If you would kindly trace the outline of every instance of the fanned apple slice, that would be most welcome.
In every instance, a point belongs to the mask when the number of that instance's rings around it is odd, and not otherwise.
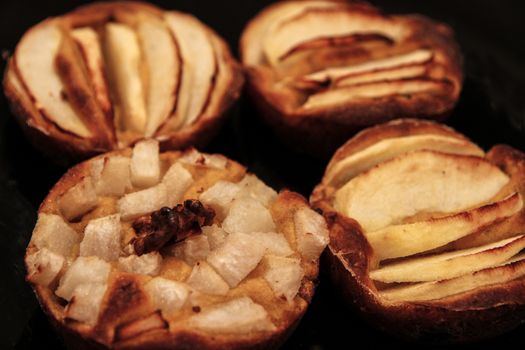
[[[484,269],[496,266],[501,264],[513,257],[525,248],[525,234],[512,238],[474,248],[420,258],[415,258],[398,263],[391,264],[370,272],[370,277],[374,280],[386,283],[415,282],[435,281],[449,279]]]
[[[503,265],[486,269],[451,279],[446,280],[422,283],[408,286],[389,289],[380,292],[381,297],[391,302],[410,301],[427,301],[436,300],[487,286],[505,283],[525,276],[525,256],[520,256],[519,260],[513,259],[509,262]]]
[[[174,38],[166,24],[162,21],[152,16],[146,16],[137,24],[137,33],[144,57],[148,73],[148,79],[146,99],[147,112],[148,118],[146,124],[146,130],[145,135],[148,137],[152,136],[159,127],[172,113],[176,104],[177,90],[179,86],[180,68],[180,61],[177,47]]]
[[[425,93],[438,92],[448,88],[448,83],[441,81],[428,79],[416,78],[389,82],[378,82],[353,86],[345,86],[327,90],[311,95],[301,107],[303,110],[311,110],[317,108],[323,108],[328,106],[341,105],[353,101],[365,99],[369,99],[399,95],[411,95],[421,93]]]
[[[335,80],[335,87],[356,85],[359,84],[383,81],[390,81],[406,79],[422,78],[427,74],[429,67],[424,64],[418,64],[414,65],[409,65],[390,69],[382,70],[366,73],[344,76]]]
[[[483,158],[463,155],[441,153],[434,151],[421,150],[412,152],[384,162],[357,176],[336,192],[334,205],[337,210],[359,222],[365,231],[377,230],[386,226],[399,223],[405,218],[421,213],[451,213],[477,206],[488,201],[496,195],[510,179],[497,167]],[[472,192],[473,187],[478,189]]]
[[[523,207],[523,202],[519,192],[514,194],[500,201],[467,211],[445,217],[435,218],[410,224],[390,226],[376,231],[365,233],[367,239],[374,250],[375,256],[379,261],[392,258],[404,257],[427,251],[439,247],[475,232],[481,228],[500,219],[511,216]]]
[[[378,72],[391,69],[423,64],[431,60],[433,56],[432,52],[429,50],[422,49],[395,56],[365,62],[361,64],[354,65],[343,67],[328,68],[321,71],[306,75],[302,79],[306,81],[317,82],[331,82],[341,80],[355,75],[374,72]]]
[[[434,134],[424,134],[418,135],[390,138],[382,140],[338,162],[332,167],[328,169],[325,175],[325,182],[337,187],[341,186],[359,174],[379,164],[396,157],[404,153],[421,150],[432,150],[452,154],[467,155],[483,157],[485,152],[473,143],[459,138]]]
[[[171,128],[175,130],[191,124],[201,115],[205,108],[214,85],[214,77],[217,69],[217,65],[213,47],[206,31],[194,17],[187,15],[172,12],[165,15],[166,21],[177,41],[182,58],[182,78],[178,98],[178,102],[175,114],[168,122]]]
[[[65,88],[55,68],[55,58],[63,39],[63,35],[60,28],[52,21],[47,21],[29,31],[23,38],[17,47],[14,60],[21,81],[25,86],[40,113],[63,130],[84,138],[93,137],[92,133],[65,97]]]
[[[106,59],[110,75],[112,79],[115,96],[118,102],[118,112],[116,117],[117,128],[123,130],[129,130],[142,133],[145,129],[147,116],[143,82],[141,76],[141,52],[137,36],[131,28],[125,25],[116,23],[106,23],[105,47]]]
[[[108,85],[105,73],[105,67],[102,50],[98,33],[93,29],[89,27],[83,27],[72,30],[70,34],[79,48],[85,63],[96,98],[103,111],[109,120],[112,120],[113,116],[113,112]]]
[[[365,31],[372,32],[395,39],[405,37],[407,29],[402,26],[396,25],[382,18],[377,18],[374,16],[367,16],[357,15],[350,10],[337,7],[330,7],[321,9],[313,7],[307,8],[296,15],[288,17],[269,30],[263,42],[264,52],[268,61],[273,65],[277,64],[280,58],[295,47],[303,43],[317,38],[330,37],[345,36]]]

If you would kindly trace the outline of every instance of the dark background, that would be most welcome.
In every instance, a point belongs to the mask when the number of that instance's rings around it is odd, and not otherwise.
[[[453,26],[465,56],[466,81],[460,102],[447,123],[464,133],[485,148],[497,143],[507,143],[525,151],[525,9],[520,0],[431,0],[391,1],[371,1],[389,12],[400,13],[418,12],[443,21]],[[4,96],[0,94],[0,349],[63,348],[39,307],[31,290],[24,280],[25,273],[22,258],[36,218],[36,210],[48,191],[66,170],[52,164],[27,143],[8,110]],[[243,163],[264,180],[277,188],[288,187],[307,196],[321,177],[327,160],[314,159],[286,150],[267,127],[260,122],[249,102],[242,98],[235,115],[225,126],[218,137],[204,151],[219,152]],[[285,345],[284,349],[328,349],[351,348],[364,345],[373,348],[385,345],[415,347],[415,344],[404,344],[376,331],[364,323],[358,316],[343,308],[325,276],[321,274],[321,282],[310,308],[296,331]],[[176,0],[170,1],[154,1],[161,6],[193,13],[227,39],[236,54],[239,36],[246,22],[271,1],[247,0]],[[54,1],[0,0],[0,47],[2,51],[1,68],[3,72],[6,54],[11,52],[24,31],[46,17],[61,14],[84,2],[67,0]],[[525,344],[525,326],[500,337],[461,348],[497,347],[506,344],[523,348]]]

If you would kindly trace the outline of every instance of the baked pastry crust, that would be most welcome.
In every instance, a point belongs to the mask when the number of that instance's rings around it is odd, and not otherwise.
[[[160,182],[152,187],[127,189],[123,197],[107,194],[108,189],[115,191],[125,180],[112,184],[116,188],[100,187],[105,173],[97,165],[109,166],[111,159],[133,158],[141,142],[133,150],[125,149],[104,154],[74,166],[54,186],[39,208],[39,219],[26,254],[27,278],[34,289],[42,308],[70,348],[81,349],[105,348],[126,349],[262,349],[275,348],[282,344],[297,325],[312,299],[315,288],[321,251],[328,242],[328,233],[324,219],[310,208],[308,202],[298,194],[285,190],[278,195],[253,176],[248,174],[243,166],[220,155],[201,154],[194,150],[160,153]],[[121,267],[121,259],[139,259],[127,242],[133,243],[134,224],[130,226],[137,214],[126,214],[121,203],[128,196],[160,186],[173,186],[170,193],[183,186],[177,202],[198,197],[207,208],[212,208],[216,214],[211,230],[219,224],[224,232],[231,209],[224,219],[221,205],[231,206],[236,201],[262,200],[269,207],[258,210],[271,214],[275,232],[266,234],[280,237],[275,243],[279,249],[275,252],[269,248],[243,277],[231,284],[227,269],[222,271],[219,258],[219,266],[201,256],[197,262],[188,260],[199,246],[190,247],[188,253],[182,240],[182,249],[166,246],[160,250],[162,260],[155,270],[134,270],[137,265],[125,268]],[[67,276],[81,258],[89,260],[95,258],[89,254],[101,255],[120,255],[119,260],[96,259],[100,265],[111,264],[107,279],[102,284],[108,286],[98,304],[92,301],[91,308],[100,310],[94,314],[81,309],[74,310],[75,304],[85,296],[76,289],[69,301],[66,286],[72,279]],[[255,309],[259,321],[248,326],[237,319],[232,326],[223,326],[231,315],[223,315],[202,327],[194,318],[241,299],[250,300],[245,308]],[[189,293],[184,304],[173,314],[164,304],[156,304],[155,294],[148,287],[152,281],[159,279],[176,283]],[[89,241],[90,225],[114,216],[120,213],[120,249],[104,252],[106,243]],[[292,294],[279,294],[267,278],[272,259],[294,264],[279,275],[282,282],[290,272],[301,273],[296,288],[291,287]],[[300,246],[297,216],[299,212],[321,224],[321,231],[309,235],[320,239],[313,244],[315,252],[304,252]],[[227,290],[220,292],[218,288],[203,286],[214,290],[202,291],[191,280],[194,270],[204,264],[221,274],[219,286]],[[212,198],[201,195],[214,186],[221,185],[228,181],[226,189],[240,185],[240,192],[231,203],[220,202],[225,194]],[[54,215],[53,232],[75,230],[81,242],[71,243],[67,235],[58,240],[45,227],[44,221]],[[231,233],[216,248],[212,246],[211,233],[201,233],[199,237],[209,243],[208,258],[227,244]],[[85,181],[92,181],[98,193],[95,200],[87,200],[91,185]],[[53,260],[57,255],[65,257],[64,267],[54,269]],[[147,200],[144,196],[134,204],[140,207],[144,202],[155,203],[155,196]],[[102,231],[98,239],[109,236],[107,226],[99,226]],[[88,253],[83,249],[94,242],[98,248]],[[266,233],[238,233],[244,236],[264,236]],[[249,190],[253,186],[253,192],[247,192],[254,199],[247,199],[243,189]],[[37,259],[45,251],[51,259]],[[79,184],[84,184],[82,197],[78,195]],[[234,312],[242,314],[249,311],[242,308]],[[103,175],[94,181],[97,171]],[[89,278],[88,274],[83,283],[90,283]],[[183,180],[184,176],[191,178],[190,182]],[[71,246],[65,252],[63,244]],[[210,280],[210,286],[219,282]],[[233,259],[242,259],[234,254]]]
[[[240,93],[244,80],[240,66],[233,57],[225,41],[214,31],[192,16],[176,11],[164,11],[150,4],[138,2],[111,2],[85,5],[59,17],[49,18],[29,29],[21,40],[7,65],[3,80],[4,90],[15,118],[31,142],[57,163],[67,164],[98,154],[127,146],[145,137],[154,137],[160,141],[164,150],[206,145],[216,134]],[[133,122],[122,126],[128,113],[147,120],[138,129],[133,131]],[[189,63],[190,50],[201,50],[203,59]],[[132,69],[126,75],[115,71],[115,65]],[[123,77],[133,76],[130,81],[119,86],[117,81]],[[39,87],[36,82],[41,80],[54,82]],[[47,55],[32,55],[33,50],[50,53]],[[41,95],[49,92],[51,99],[45,101]],[[118,52],[123,52],[130,46],[134,48],[118,57]],[[36,47],[40,41],[44,47],[41,51]],[[122,48],[110,49],[121,42]],[[39,66],[40,74],[31,68]],[[111,66],[111,59],[120,62]],[[43,76],[46,71],[47,79],[36,79]],[[109,32],[118,39],[112,41]],[[172,95],[164,90],[174,89]],[[120,86],[134,86],[127,90]],[[195,95],[194,102],[187,102]],[[198,69],[191,64],[200,65]]]
[[[323,210],[330,230],[330,243],[325,255],[333,283],[347,304],[380,329],[397,337],[431,343],[465,342],[492,337],[512,329],[523,323],[523,313],[525,309],[524,278],[518,274],[508,280],[476,286],[476,271],[472,287],[457,292],[450,292],[441,297],[436,298],[421,296],[411,301],[409,297],[389,300],[384,292],[388,285],[374,280],[374,270],[377,271],[377,251],[367,237],[368,233],[361,223],[343,214],[334,208],[334,199],[342,185],[333,174],[336,165],[345,159],[381,141],[420,135],[439,135],[468,142],[464,136],[441,124],[426,121],[406,120],[395,121],[364,130],[340,148],[333,157],[320,184],[315,189],[311,197],[312,205]],[[432,251],[437,256],[442,252],[453,252],[459,249],[476,247],[520,234],[525,224],[525,212],[522,207],[508,217],[491,222],[473,233]],[[525,189],[525,154],[507,145],[497,145],[481,156],[510,178],[498,198],[513,192],[523,197]],[[392,156],[400,159],[419,150],[415,148]],[[524,256],[518,254],[512,267],[518,270]],[[371,165],[370,173],[380,165]],[[428,266],[415,272],[429,271]],[[446,279],[433,284],[447,284]],[[403,278],[408,281],[412,277],[405,274]],[[490,269],[479,272],[480,277]],[[449,270],[456,267],[448,265]],[[355,175],[364,174],[366,170]]]
[[[366,3],[318,1],[282,1],[267,7],[247,24],[240,41],[241,60],[246,72],[249,92],[261,115],[288,144],[312,154],[329,155],[355,132],[366,127],[393,119],[414,117],[441,120],[452,110],[460,94],[463,79],[461,54],[449,27],[418,15],[386,15]],[[400,62],[388,62],[391,57]]]

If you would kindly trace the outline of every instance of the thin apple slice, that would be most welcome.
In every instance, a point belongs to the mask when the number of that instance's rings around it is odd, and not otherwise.
[[[408,256],[434,249],[466,236],[495,221],[510,216],[520,210],[523,206],[523,202],[519,192],[514,194],[498,202],[492,203],[481,207],[445,217],[435,218],[410,224],[389,226],[379,230],[365,233],[367,239],[374,249],[375,257],[379,260]]]
[[[378,16],[364,16],[356,13],[350,9],[347,10],[335,7],[321,9],[313,7],[303,10],[299,14],[287,18],[269,30],[263,42],[264,52],[268,61],[273,65],[277,64],[280,58],[295,47],[303,43],[317,38],[345,36],[361,33],[372,33],[379,34],[394,39],[399,39],[406,35],[407,29],[392,22]]]
[[[359,174],[368,170],[375,166],[398,156],[404,153],[421,150],[432,150],[445,153],[476,156],[481,157],[485,156],[483,150],[473,143],[465,140],[448,136],[427,134],[418,135],[390,138],[382,140],[336,163],[333,167],[329,167],[324,178],[324,182],[328,183],[337,188],[341,186]]]
[[[502,264],[520,252],[525,246],[525,234],[512,238],[489,244],[479,247],[435,255],[427,257],[415,258],[398,263],[391,264],[370,272],[370,276],[373,280],[386,283],[417,282],[433,281],[449,279],[484,269]]]
[[[64,96],[65,88],[56,70],[55,63],[55,58],[63,39],[63,35],[60,28],[52,21],[47,21],[27,32],[17,47],[14,60],[20,78],[41,114],[60,128],[66,131],[84,138],[93,136],[89,129]]]
[[[192,16],[172,12],[165,15],[165,19],[177,41],[182,58],[182,78],[175,115],[168,122],[171,128],[176,129],[192,124],[203,113],[214,85],[213,79],[217,70],[217,64],[213,47],[206,31],[199,22],[199,21]]]
[[[380,292],[381,297],[391,302],[409,301],[413,302],[420,301],[428,301],[441,299],[450,296],[470,291],[479,288],[505,283],[525,276],[525,257],[521,256],[520,260],[509,262],[503,265],[486,269],[451,279],[439,281],[421,283],[413,285],[387,289]]]
[[[423,78],[428,72],[428,66],[423,64],[418,64],[383,70],[375,72],[365,73],[345,76],[335,80],[334,86],[339,87],[346,86],[383,81],[390,81],[406,79]]]
[[[129,130],[142,133],[145,131],[147,117],[144,88],[141,76],[141,52],[137,36],[131,28],[125,25],[116,23],[108,23],[105,27],[106,29],[105,42],[105,56],[116,99],[118,101],[117,128],[123,130]]]
[[[119,341],[123,341],[134,338],[144,333],[156,330],[159,331],[168,329],[169,325],[167,321],[161,316],[161,312],[157,311],[150,315],[131,321],[120,326],[116,329],[115,334],[115,339]]]
[[[79,48],[85,63],[94,91],[95,96],[99,104],[108,120],[112,120],[113,116],[113,110],[105,71],[105,67],[102,50],[98,33],[93,29],[89,27],[83,27],[72,30],[70,34]]]
[[[145,136],[150,138],[159,127],[171,114],[175,107],[179,82],[181,64],[177,47],[174,38],[166,24],[162,21],[152,16],[144,16],[138,23],[136,30],[139,41],[141,45],[145,63],[148,73],[148,78],[146,99],[147,117]]]
[[[421,213],[451,213],[464,210],[485,203],[496,195],[510,179],[497,167],[482,158],[470,156],[442,153],[434,151],[421,150],[408,153],[384,162],[357,176],[336,192],[334,205],[336,209],[344,214],[357,220],[365,231],[377,230],[392,224],[398,224],[405,218]]]
[[[322,91],[311,95],[302,106],[303,109],[308,110],[330,106],[345,104],[351,101],[393,96],[396,95],[412,95],[421,93],[436,92],[446,89],[450,85],[443,81],[416,78],[414,79],[400,80],[389,82],[376,82],[354,86],[345,86]]]
[[[429,50],[422,49],[403,54],[365,62],[361,64],[354,65],[343,67],[328,68],[321,71],[312,73],[305,76],[302,79],[306,81],[322,83],[326,83],[335,82],[361,74],[382,72],[396,68],[423,64],[431,60],[433,56],[432,52]]]

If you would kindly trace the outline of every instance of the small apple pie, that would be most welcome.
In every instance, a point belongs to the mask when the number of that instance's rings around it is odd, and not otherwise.
[[[123,148],[143,138],[154,138],[160,141],[162,149],[172,149],[204,144],[217,132],[225,115],[239,95],[243,81],[241,69],[232,56],[225,42],[214,32],[193,16],[175,11],[165,11],[148,4],[135,2],[92,3],[59,17],[50,18],[36,25],[24,34],[8,63],[4,79],[4,90],[15,116],[32,142],[58,162],[65,163],[115,149]]]
[[[27,279],[32,285],[43,308],[72,349],[88,344],[96,348],[141,349],[221,349],[275,348],[284,341],[300,320],[312,298],[318,273],[319,256],[329,241],[325,219],[312,209],[301,195],[285,190],[277,193],[237,163],[219,155],[202,154],[194,150],[159,153],[158,141],[139,141],[134,147],[104,154],[75,166],[56,184],[40,207],[37,221],[26,255]]]
[[[410,15],[387,15],[368,4],[345,1],[282,1],[263,10],[246,26],[240,42],[240,52],[247,75],[249,90],[262,115],[286,141],[307,152],[328,155],[359,129],[396,118],[409,117],[443,119],[455,105],[462,87],[461,56],[450,27],[421,16]]]
[[[447,127],[433,122],[403,119],[363,130],[339,149],[329,163],[321,183],[315,189],[311,199],[314,206],[324,210],[330,232],[328,257],[332,278],[346,300],[382,329],[399,336],[435,342],[454,342],[475,340],[495,335],[518,326],[525,320],[525,210],[523,206],[525,191],[525,154],[508,146],[498,145],[485,152],[462,135]]]

